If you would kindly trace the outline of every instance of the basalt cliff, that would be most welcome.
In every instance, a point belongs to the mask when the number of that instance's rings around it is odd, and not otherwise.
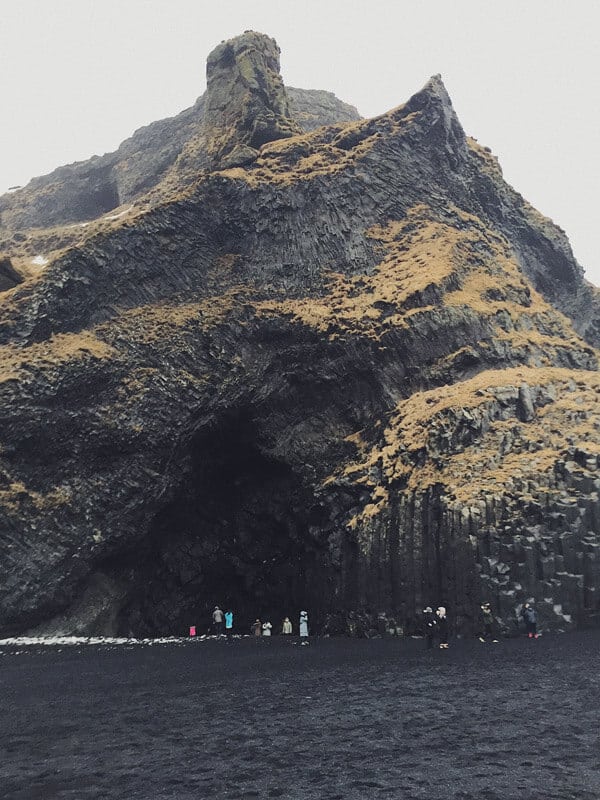
[[[564,233],[506,184],[494,154],[464,133],[440,77],[434,77],[402,106],[368,121],[327,93],[285,89],[280,76],[278,48],[267,36],[249,32],[218,46],[208,59],[208,91],[191,110],[138,132],[114,154],[59,170],[0,200],[2,251],[0,270],[0,633],[182,633],[190,623],[207,624],[214,603],[234,607],[241,627],[260,614],[275,620],[307,607],[317,631],[361,633],[383,611],[407,632],[416,628],[423,605],[445,604],[456,632],[477,631],[481,601],[490,601],[500,626],[510,632],[523,601],[535,599],[543,628],[556,629],[591,623],[600,615],[600,402],[598,290],[586,283]]]

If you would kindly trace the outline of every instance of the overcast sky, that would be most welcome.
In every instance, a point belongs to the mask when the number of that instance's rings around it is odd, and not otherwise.
[[[283,79],[289,86],[328,89],[356,107],[363,116],[373,116],[402,103],[435,73],[441,73],[466,132],[490,147],[499,158],[507,180],[533,204],[567,231],[577,258],[593,282],[600,285],[598,202],[600,179],[600,0],[407,0],[199,0],[0,0],[0,101],[1,105],[0,192],[61,165],[111,151],[138,127],[188,108],[205,89],[205,59],[217,43],[251,28],[272,35],[280,45]]]

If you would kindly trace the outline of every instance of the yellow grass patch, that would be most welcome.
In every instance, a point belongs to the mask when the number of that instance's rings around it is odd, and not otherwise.
[[[418,393],[399,403],[389,420],[381,443],[364,456],[364,460],[346,466],[341,474],[361,484],[368,485],[364,477],[371,467],[378,464],[384,476],[384,486],[374,487],[371,501],[354,520],[355,525],[380,512],[387,506],[387,481],[399,481],[407,490],[422,491],[434,485],[442,485],[447,496],[464,505],[474,502],[486,494],[522,493],[528,481],[535,485],[541,475],[552,471],[557,461],[565,458],[569,447],[578,445],[591,455],[600,454],[600,373],[556,368],[517,367],[510,369],[484,372],[467,381]],[[468,446],[445,452],[430,451],[429,442],[444,430],[451,436],[464,420],[465,410],[474,420],[497,401],[496,393],[508,387],[519,387],[523,382],[533,387],[552,387],[544,405],[537,408],[533,421],[521,422],[516,416],[508,419],[491,419],[487,428]]]
[[[89,358],[98,359],[106,359],[115,355],[116,351],[110,346],[98,338],[91,332],[84,331],[80,333],[66,333],[56,334],[46,341],[35,343],[26,348],[18,347],[12,344],[0,346],[0,381],[6,381],[12,379],[17,379],[23,374],[23,369],[32,364],[43,367],[56,367],[74,360]]]

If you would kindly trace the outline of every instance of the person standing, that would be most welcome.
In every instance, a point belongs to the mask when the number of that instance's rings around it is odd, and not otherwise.
[[[432,649],[435,634],[436,624],[436,618],[431,607],[427,606],[423,612],[423,619],[424,633],[426,641],[426,649]]]
[[[223,635],[224,617],[223,611],[217,606],[216,606],[212,616],[213,624],[216,634],[219,637]]]
[[[256,619],[254,623],[252,624],[251,629],[252,634],[257,637],[260,637],[262,633],[262,627],[260,619]]]
[[[490,603],[484,603],[481,607],[483,626],[483,630],[478,639],[482,642],[491,641],[496,644],[498,640],[494,636],[494,618],[491,609]]]
[[[272,624],[268,621],[266,621],[262,626],[262,635],[265,636],[270,637],[272,634]]]
[[[282,634],[285,635],[290,635],[293,633],[293,629],[292,624],[288,616],[283,620],[282,629]]]
[[[308,615],[307,611],[300,611],[299,628],[299,634],[301,638],[308,638],[309,634],[308,621]],[[308,640],[301,643],[304,644],[308,644]]]
[[[439,638],[439,649],[448,649],[448,620],[445,607],[440,606],[436,611],[436,627]]]
[[[227,636],[231,636],[233,628],[233,620],[234,616],[232,610],[225,611],[225,630]]]
[[[525,603],[523,607],[522,614],[525,624],[527,634],[529,639],[537,639],[539,635],[537,631],[537,613],[534,607],[529,603]]]

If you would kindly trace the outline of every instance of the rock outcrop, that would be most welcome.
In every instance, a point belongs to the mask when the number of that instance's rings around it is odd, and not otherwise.
[[[0,196],[0,253],[6,246],[15,231],[91,221],[118,208],[135,202],[167,179],[170,193],[198,177],[198,171],[214,165],[214,160],[230,154],[234,148],[253,156],[254,146],[267,140],[340,122],[355,121],[360,118],[355,108],[339,100],[330,92],[284,87],[279,71],[279,51],[275,41],[265,35],[249,32],[229,42],[222,42],[209,57],[207,68],[208,90],[189,108],[172,118],[155,122],[138,130],[114,152],[62,167],[45,176],[35,178],[25,187]],[[145,198],[145,207],[153,202]]]
[[[382,611],[410,632],[424,603],[447,604],[455,630],[476,631],[480,601],[490,600],[502,626],[511,631],[522,602],[536,598],[543,626],[561,629],[595,620],[600,611],[599,378],[592,298],[564,234],[504,182],[492,153],[465,135],[439,76],[402,106],[378,118],[331,125],[295,135],[282,124],[282,138],[242,143],[258,152],[246,164],[200,171],[184,190],[174,168],[162,185],[161,198],[83,227],[27,233],[13,244],[17,259],[42,250],[49,262],[0,297],[0,395],[4,417],[0,433],[0,631],[176,632],[207,615],[215,600],[235,606],[239,620],[309,606],[315,625],[350,631]],[[228,130],[223,158],[236,149]],[[585,318],[585,340],[573,329]]]
[[[0,259],[0,292],[13,288],[24,281],[20,273],[15,270],[10,259],[5,257]]]
[[[280,73],[279,48],[274,40],[261,34],[247,32],[242,36],[222,43],[209,56],[207,62],[207,100],[204,118],[204,134],[211,168],[238,166],[254,159],[260,147],[268,142],[300,134],[303,130],[291,118],[290,106]]]

